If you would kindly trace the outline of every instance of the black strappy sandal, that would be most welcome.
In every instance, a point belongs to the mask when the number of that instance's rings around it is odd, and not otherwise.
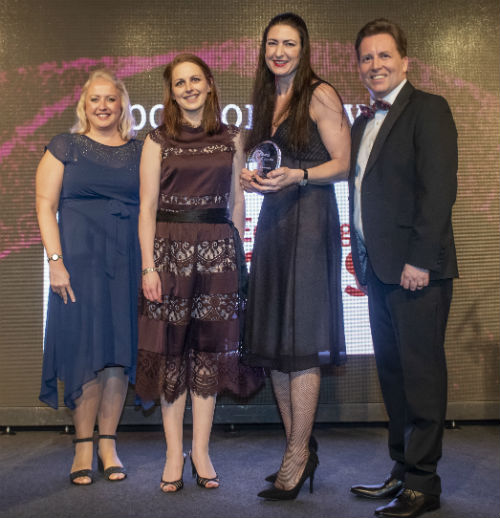
[[[98,464],[98,468],[103,474],[106,480],[112,482],[118,482],[122,481],[126,479],[127,475],[126,469],[122,466],[112,466],[105,468],[104,467],[102,460],[99,455],[99,451],[97,448]],[[111,439],[116,441],[117,437],[116,435],[99,435],[97,439]],[[110,474],[123,474],[124,476],[123,478],[115,479],[110,478]]]
[[[183,458],[183,463],[181,475],[181,478],[175,481],[170,482],[170,481],[161,480],[160,489],[165,493],[174,493],[180,491],[184,487],[183,476],[184,467],[185,465],[186,456],[184,453]],[[165,486],[168,486],[166,485],[171,485],[175,487],[175,490],[164,490]]]
[[[183,489],[184,485],[183,478],[180,479],[172,482],[166,481],[162,479],[161,481],[160,488],[162,492],[167,494],[170,493],[174,493],[179,491]],[[168,486],[166,485],[171,485],[175,487],[175,490],[164,490],[165,486]]]
[[[193,461],[192,456],[190,451],[189,456],[191,464],[193,478],[196,478],[197,485],[203,488],[210,490],[214,489],[219,488],[219,479],[217,474],[212,478],[206,478],[199,476],[199,475]],[[214,482],[218,484],[217,486],[208,486],[206,485],[211,482]]]
[[[72,484],[80,486],[85,486],[89,485],[93,483],[93,473],[92,469],[82,469],[70,473],[69,477]],[[93,442],[92,436],[87,438],[81,438],[73,439],[73,444],[85,442]],[[77,482],[75,480],[82,477],[88,477],[91,481],[83,483]]]

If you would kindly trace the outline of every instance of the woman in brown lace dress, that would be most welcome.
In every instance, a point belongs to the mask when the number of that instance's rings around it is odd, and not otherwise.
[[[209,441],[217,392],[227,389],[244,397],[260,386],[259,370],[241,366],[238,353],[240,342],[240,318],[244,301],[239,285],[243,282],[244,256],[240,237],[244,230],[244,198],[237,175],[244,163],[238,130],[221,124],[217,92],[210,69],[199,57],[182,53],[165,68],[164,123],[146,137],[141,162],[139,234],[142,254],[143,298],[139,321],[139,346],[136,391],[144,403],[160,398],[167,449],[161,487],[164,492],[175,492],[183,487],[183,419],[188,389],[191,397],[193,418],[193,440],[190,455],[193,474],[197,476],[197,484],[205,488],[218,488],[219,481],[209,455]],[[231,220],[226,216],[229,205]]]

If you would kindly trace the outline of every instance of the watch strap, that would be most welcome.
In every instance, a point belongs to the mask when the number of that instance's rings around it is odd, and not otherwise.
[[[304,168],[302,168],[304,173],[303,179],[299,182],[299,185],[302,186],[306,186],[308,182],[308,170]]]

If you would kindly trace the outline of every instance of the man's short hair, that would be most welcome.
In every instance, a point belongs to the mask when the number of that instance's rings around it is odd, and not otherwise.
[[[379,18],[369,22],[358,32],[355,43],[355,48],[358,62],[360,58],[359,49],[362,40],[367,37],[379,34],[388,34],[394,38],[398,52],[402,58],[407,57],[407,39],[405,34],[399,25],[384,18]]]

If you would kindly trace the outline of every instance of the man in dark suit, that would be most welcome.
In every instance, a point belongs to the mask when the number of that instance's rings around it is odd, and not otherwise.
[[[378,374],[389,419],[389,452],[394,464],[391,473],[381,485],[354,485],[350,492],[368,498],[395,498],[388,504],[375,510],[376,515],[391,517],[417,516],[440,506],[441,483],[436,468],[441,456],[447,394],[447,377],[444,347],[445,330],[452,294],[452,279],[458,275],[451,217],[457,189],[457,133],[451,112],[444,98],[415,89],[406,78],[408,65],[405,35],[399,26],[385,19],[377,19],[365,25],[358,34],[355,46],[357,54],[360,77],[376,106],[365,108],[352,127],[352,150],[349,182],[352,255],[359,286],[368,294],[370,320]]]

